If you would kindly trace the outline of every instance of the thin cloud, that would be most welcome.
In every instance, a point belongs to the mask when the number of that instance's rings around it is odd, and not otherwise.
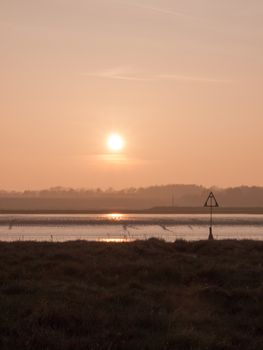
[[[106,70],[100,72],[87,74],[87,76],[101,78],[118,80],[135,81],[148,81],[153,80],[155,79],[145,77],[135,76],[130,67],[125,67],[121,66],[112,69]]]
[[[143,9],[152,11],[168,15],[179,17],[191,17],[186,14],[181,12],[169,10],[170,9],[166,9],[155,7],[149,6],[137,3],[133,3],[132,5]]]
[[[167,74],[165,75],[158,75],[159,79],[166,80],[185,81],[198,82],[217,83],[229,83],[232,81],[227,79],[212,78],[206,77],[191,76],[175,75],[171,74]]]
[[[194,17],[190,15],[183,12],[177,11],[172,10],[159,7],[151,6],[136,2],[125,1],[117,0],[113,0],[116,2],[139,8],[146,10],[163,14],[177,17],[193,19]]]
[[[143,165],[147,163],[152,163],[147,159],[146,161],[146,159],[131,157],[126,154],[114,154],[107,153],[103,154],[83,155],[79,155],[76,157],[82,159],[84,158],[90,162],[92,163],[101,164],[109,163],[113,165],[124,166],[134,166]]]
[[[120,66],[115,68],[98,72],[85,74],[84,75],[89,77],[105,79],[118,80],[140,82],[146,82],[167,81],[184,82],[217,83],[231,83],[231,80],[225,79],[207,77],[203,77],[190,75],[162,74],[154,75],[141,75],[137,74],[129,67]]]

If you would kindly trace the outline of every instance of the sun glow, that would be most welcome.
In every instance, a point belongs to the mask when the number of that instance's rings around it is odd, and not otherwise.
[[[118,134],[111,134],[108,138],[107,142],[107,146],[109,150],[109,151],[114,152],[119,152],[123,150],[124,146],[124,140],[122,136]]]

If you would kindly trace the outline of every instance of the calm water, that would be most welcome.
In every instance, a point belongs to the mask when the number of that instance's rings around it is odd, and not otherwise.
[[[177,239],[194,240],[207,239],[209,219],[208,215],[179,215],[171,214],[167,215],[143,214],[115,214],[79,215],[0,215],[0,240],[5,241],[27,240],[40,241],[54,241],[85,240],[108,241],[116,242],[121,241],[141,239],[147,239],[151,237],[161,238],[171,242]],[[263,215],[215,215],[214,218],[215,225],[214,230],[214,236],[218,239],[246,239],[263,240]]]

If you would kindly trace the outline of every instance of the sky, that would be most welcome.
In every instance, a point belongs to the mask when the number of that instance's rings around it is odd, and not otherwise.
[[[263,185],[262,139],[263,121],[262,82],[263,70],[263,0],[41,0],[0,0],[0,188],[8,190],[38,189],[59,186],[81,188],[134,187],[158,184],[179,183],[213,186]],[[113,133],[118,133],[124,138],[125,146],[121,152],[113,153],[107,147],[107,137]]]

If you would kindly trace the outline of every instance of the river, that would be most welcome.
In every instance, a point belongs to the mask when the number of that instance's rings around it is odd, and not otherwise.
[[[74,240],[105,241],[112,242],[130,241],[140,239],[144,240],[153,237],[166,240],[171,242],[179,239],[190,240],[188,241],[208,239],[208,232],[209,218],[207,215],[151,214],[122,214],[114,213],[112,214],[60,214],[48,215],[46,214],[0,215],[0,240],[5,241],[49,241],[60,242]],[[231,215],[218,214],[214,216],[214,237],[217,239],[244,239],[263,240],[263,215]]]

